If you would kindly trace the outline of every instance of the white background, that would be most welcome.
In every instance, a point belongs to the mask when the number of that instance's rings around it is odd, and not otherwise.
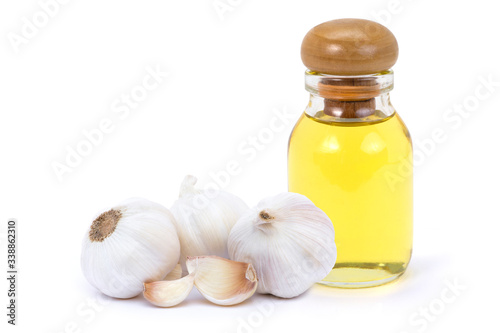
[[[500,57],[498,12],[493,1],[433,1],[427,0],[305,1],[221,0],[232,9],[219,16],[212,0],[184,1],[74,0],[62,5],[46,24],[16,47],[11,41],[35,15],[44,25],[40,3],[34,0],[2,1],[0,8],[0,157],[0,219],[2,223],[2,263],[5,259],[5,222],[14,216],[19,222],[19,290],[18,327],[6,325],[6,281],[1,282],[1,331],[38,332],[180,331],[185,332],[294,332],[317,331],[350,332],[419,332],[492,331],[498,315],[499,187]],[[211,181],[210,172],[221,172],[232,159],[240,163],[240,171],[224,188],[242,197],[250,206],[267,196],[287,190],[286,152],[289,133],[307,103],[300,52],[301,39],[310,28],[324,21],[345,17],[374,19],[388,26],[398,38],[400,50],[391,100],[410,130],[420,159],[415,167],[415,247],[409,270],[399,282],[378,288],[352,291],[315,286],[305,295],[288,301],[259,295],[238,306],[226,308],[210,304],[194,291],[183,305],[170,309],[154,308],[140,296],[131,300],[103,299],[85,280],[80,270],[81,241],[97,211],[131,196],[142,196],[170,207],[177,196],[180,182],[187,173],[198,176],[202,187]],[[85,138],[83,131],[95,130],[103,119],[111,119],[114,129],[60,180],[53,169],[53,162],[65,163],[68,147],[75,149]],[[113,104],[141,84],[149,66],[170,73],[127,117],[113,111]],[[276,112],[290,113],[283,126],[252,158],[237,149],[266,129]],[[444,131],[445,141],[429,143],[434,131]],[[457,283],[465,289],[449,290],[448,283]],[[489,90],[481,80],[498,82]],[[452,109],[456,106],[465,109],[461,116]],[[430,311],[427,320],[420,311]],[[96,307],[87,304],[95,299]]]

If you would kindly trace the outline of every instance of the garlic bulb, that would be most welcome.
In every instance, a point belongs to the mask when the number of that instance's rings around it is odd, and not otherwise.
[[[306,197],[299,194],[286,192],[260,201],[256,207],[240,218],[231,231],[228,242],[228,247],[231,259],[234,260],[252,263],[256,270],[259,281],[257,292],[262,293],[267,293],[286,298],[298,296],[314,284],[326,277],[335,264],[337,252],[334,240],[334,229],[331,221],[325,213],[317,207]]]
[[[180,279],[182,276],[182,266],[179,264],[177,264],[174,268],[163,280],[167,280],[168,281]]]
[[[135,198],[123,202],[99,215],[93,222],[89,232],[84,239],[82,249],[81,264],[84,275],[90,284],[108,296],[120,298],[129,298],[139,295],[143,290],[143,283],[160,280],[173,270],[178,262],[180,254],[180,245],[173,221],[173,216],[167,209],[160,205],[145,199]]]
[[[175,218],[175,222],[181,245],[181,261],[184,271],[186,271],[185,261],[187,256],[214,255],[228,258],[227,245],[227,241],[230,230],[241,215],[250,208],[238,197],[224,191],[216,190],[211,191],[205,190],[199,190],[195,188],[197,180],[194,176],[186,176],[181,186],[179,199],[171,206],[171,211]]]

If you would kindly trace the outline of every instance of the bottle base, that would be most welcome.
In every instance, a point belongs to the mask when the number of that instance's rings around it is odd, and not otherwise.
[[[318,283],[330,287],[354,289],[361,288],[365,288],[379,286],[394,281],[403,274],[406,268],[406,264],[401,262],[399,263],[337,263],[327,277]]]

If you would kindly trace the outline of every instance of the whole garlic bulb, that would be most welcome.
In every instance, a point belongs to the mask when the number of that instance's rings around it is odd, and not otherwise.
[[[184,271],[186,271],[186,258],[189,256],[196,256],[213,255],[228,258],[227,243],[228,236],[233,226],[236,222],[249,208],[240,198],[227,192],[219,190],[200,190],[195,187],[197,180],[194,176],[189,175],[185,177],[181,186],[179,198],[170,209],[175,218],[175,222],[181,245],[181,263]]]
[[[136,296],[142,292],[144,283],[163,279],[175,267],[178,262],[180,254],[180,246],[172,215],[165,207],[145,199],[134,198],[125,201],[118,205],[100,214],[93,222],[90,229],[83,242],[81,260],[82,270],[89,283],[106,295],[118,298],[130,298]]]
[[[240,218],[231,231],[228,241],[228,249],[232,260],[252,263],[256,270],[259,281],[257,292],[272,294],[279,297],[290,298],[300,295],[315,283],[326,277],[335,264],[337,253],[334,237],[334,229],[331,221],[327,215],[306,197],[299,194],[286,192],[260,201],[256,207]]]

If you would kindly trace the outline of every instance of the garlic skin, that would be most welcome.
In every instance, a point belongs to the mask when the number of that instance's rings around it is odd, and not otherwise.
[[[165,207],[145,199],[137,198],[132,198],[100,214],[94,221],[82,244],[81,266],[84,275],[89,283],[106,295],[117,298],[128,298],[135,297],[143,291],[143,283],[150,282],[163,279],[177,265],[180,254],[180,246],[172,215]]]
[[[285,298],[295,297],[303,293],[315,283],[325,278],[334,266],[337,254],[333,224],[327,215],[306,197],[296,193],[285,192],[262,200],[257,206],[241,217],[231,231],[228,242],[230,258],[234,260],[252,263],[256,270],[259,281],[257,292],[266,293]]]
[[[227,243],[228,236],[233,226],[236,222],[249,208],[241,199],[227,192],[219,190],[200,190],[195,187],[197,180],[194,176],[187,175],[181,186],[179,198],[173,205],[170,210],[175,218],[175,223],[181,246],[181,258],[180,262],[185,272],[186,270],[185,259],[189,256],[213,255],[228,258]]]
[[[196,257],[187,257],[187,267],[190,275],[195,274],[194,283],[199,292],[208,300],[215,304],[226,306],[238,304],[251,297],[256,291],[258,284],[257,274],[252,264],[234,261],[215,256],[200,256]]]

